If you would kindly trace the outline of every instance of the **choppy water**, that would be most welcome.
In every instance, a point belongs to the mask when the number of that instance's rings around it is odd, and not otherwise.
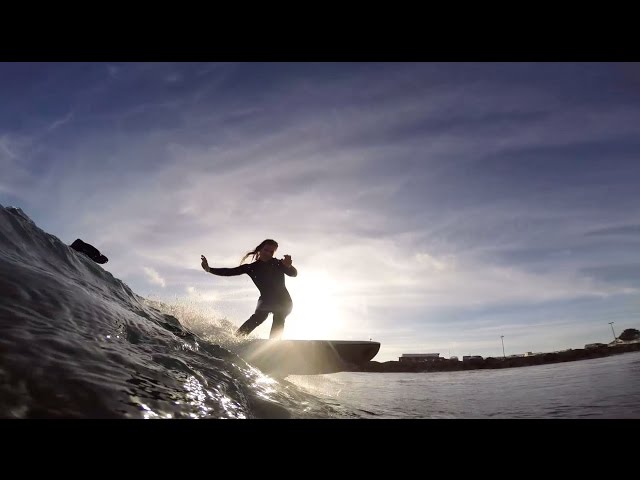
[[[640,418],[640,351],[602,358],[520,368],[424,373],[354,373],[346,372],[318,377],[295,377],[294,381],[320,397],[330,398],[368,418]]]

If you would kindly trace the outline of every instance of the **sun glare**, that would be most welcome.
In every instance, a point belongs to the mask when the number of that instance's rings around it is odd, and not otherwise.
[[[294,305],[292,313],[287,317],[284,330],[283,339],[338,339],[339,333],[343,325],[343,317],[344,313],[340,303],[340,298],[337,294],[340,285],[324,271],[305,271],[304,275],[287,280],[287,287],[292,297]]]

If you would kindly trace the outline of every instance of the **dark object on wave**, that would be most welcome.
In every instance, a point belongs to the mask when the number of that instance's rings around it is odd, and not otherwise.
[[[103,264],[108,262],[108,258],[100,253],[100,251],[93,246],[89,244],[84,242],[80,239],[76,239],[70,246],[75,250],[85,254],[94,261],[99,264]]]

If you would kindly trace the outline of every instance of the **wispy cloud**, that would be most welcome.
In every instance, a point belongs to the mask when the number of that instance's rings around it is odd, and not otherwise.
[[[2,173],[0,176],[0,192],[15,198],[27,200],[35,182],[34,176],[27,166],[26,158],[27,160],[32,144],[32,139],[24,135],[4,134],[0,136],[0,170]]]
[[[165,288],[166,284],[165,280],[161,277],[157,271],[151,268],[147,267],[143,267],[144,271],[146,274],[149,280],[152,284],[156,284],[161,286]]]
[[[182,81],[183,77],[181,73],[179,72],[171,72],[165,77],[165,81],[168,83],[178,83]]]
[[[620,235],[636,236],[640,235],[640,225],[623,225],[625,226],[620,226],[604,228],[588,232],[586,235],[593,236],[606,236],[611,235],[615,236]]]
[[[51,132],[52,131],[69,122],[73,119],[74,115],[73,112],[69,112],[68,114],[61,118],[56,120],[47,127],[47,131]]]
[[[106,67],[108,73],[110,77],[117,78],[118,75],[121,69],[120,67],[116,65],[108,64]]]

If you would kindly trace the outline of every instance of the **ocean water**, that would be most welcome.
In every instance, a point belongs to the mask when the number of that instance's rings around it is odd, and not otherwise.
[[[424,373],[365,373],[345,372],[319,377],[295,377],[294,381],[321,398],[329,398],[345,407],[358,412],[364,418],[406,419],[411,418],[461,418],[465,419],[512,418],[516,419],[539,418],[603,419],[640,418],[640,351],[602,358],[518,368]]]
[[[243,343],[232,335],[235,326],[185,302],[166,304],[142,298],[104,268],[41,229],[19,208],[0,206],[0,418],[179,418],[238,419],[489,418],[640,418],[640,352],[578,362],[514,369],[410,374],[350,373],[273,379],[254,368],[234,353]]]

